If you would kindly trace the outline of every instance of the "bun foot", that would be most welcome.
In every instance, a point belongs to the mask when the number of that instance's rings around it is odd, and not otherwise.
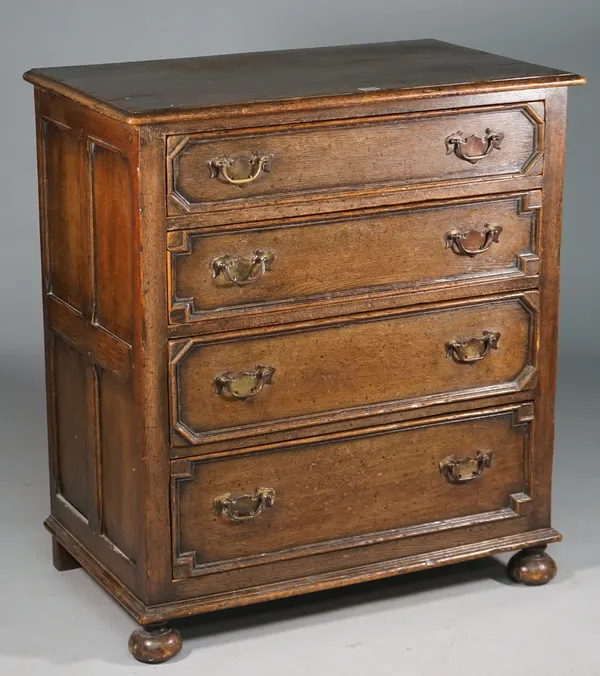
[[[516,582],[531,586],[538,586],[546,584],[554,578],[557,572],[557,566],[553,558],[545,552],[545,547],[526,549],[519,552],[512,557],[509,562],[507,568],[509,576]]]
[[[129,650],[135,659],[141,662],[151,664],[156,664],[165,662],[176,656],[181,650],[183,643],[181,635],[177,630],[170,627],[166,622],[145,626],[133,632],[129,640]]]

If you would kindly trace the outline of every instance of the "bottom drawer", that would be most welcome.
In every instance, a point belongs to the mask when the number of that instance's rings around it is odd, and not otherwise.
[[[530,478],[528,474],[533,405],[526,403],[346,432],[264,451],[247,452],[223,457],[206,456],[173,461],[172,497],[174,577],[181,578],[315,554],[519,516],[528,511]]]

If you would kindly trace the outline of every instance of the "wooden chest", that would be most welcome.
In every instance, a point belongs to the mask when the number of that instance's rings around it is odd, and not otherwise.
[[[516,581],[543,585],[557,572],[544,547],[560,538],[550,520],[561,218],[567,86],[585,82],[580,76],[430,40],[410,42],[29,71],[24,77],[35,85],[38,147],[52,512],[46,524],[53,537],[55,566],[62,570],[82,564],[143,626],[130,638],[131,653],[141,661],[162,662],[180,651],[181,636],[165,622],[184,616],[358,582],[517,549],[508,570]]]

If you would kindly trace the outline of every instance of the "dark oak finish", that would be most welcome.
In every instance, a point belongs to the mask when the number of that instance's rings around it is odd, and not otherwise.
[[[60,572],[62,572],[80,568],[81,565],[53,536],[52,541],[52,555],[54,567]]]
[[[133,362],[131,320],[123,321],[122,309],[112,313],[117,298],[122,296],[126,311],[131,315],[135,266],[132,237],[118,235],[118,230],[132,233],[136,212],[124,206],[137,200],[130,186],[137,185],[137,136],[119,124],[37,90],[36,97],[45,330],[52,512],[94,556],[105,562],[124,584],[138,592],[144,588],[145,565],[137,569],[140,557],[139,538],[141,512],[136,509],[137,483],[132,493],[121,479],[142,465],[143,450],[130,427],[135,417],[132,394]],[[118,168],[106,165],[106,156],[97,154],[100,146],[107,155],[119,157]],[[134,261],[127,270],[112,259]],[[127,180],[115,181],[115,174],[123,180],[123,166],[127,166]],[[126,539],[120,536],[128,528]]]
[[[364,430],[360,436],[323,443],[307,443],[289,450],[247,453],[233,458],[179,460],[173,463],[172,507],[173,511],[175,577],[200,575],[344,549],[376,541],[380,542],[461,527],[468,523],[499,520],[526,515],[530,507],[529,466],[532,405],[525,404],[508,410],[475,412],[468,417],[443,417],[409,423],[387,429]],[[491,463],[477,477],[470,473],[463,486],[448,480],[443,470],[447,458],[474,458],[480,453],[488,453]],[[216,500],[225,496],[251,496],[237,505],[241,521],[232,520],[231,511],[217,509]],[[256,500],[259,487],[269,487],[271,498],[265,507]]]
[[[366,293],[372,298],[377,294],[408,293],[433,287],[439,283],[481,281],[494,275],[505,279],[522,276],[537,277],[540,267],[538,238],[541,191],[527,193],[440,203],[420,209],[402,207],[320,220],[307,220],[259,228],[223,232],[223,228],[206,232],[191,230],[170,232],[168,236],[170,275],[170,320],[175,324],[221,317],[225,314],[234,318],[253,311],[323,304],[322,300],[336,298],[341,302]],[[252,282],[238,285],[225,274],[215,275],[213,262],[227,256],[238,261],[251,261],[256,251],[273,253],[273,257],[265,273],[259,265],[251,273]],[[491,224],[498,226],[499,233],[487,250],[473,256],[465,255],[447,238],[451,233],[474,250],[484,249],[486,232]]]
[[[170,627],[166,622],[149,625],[134,631],[129,640],[129,649],[132,655],[140,662],[151,664],[159,664],[168,661],[174,657],[180,652],[183,645],[182,637],[178,630]]]
[[[346,194],[374,187],[466,181],[481,178],[541,174],[544,140],[544,111],[541,101],[523,105],[462,111],[451,114],[437,111],[393,117],[377,117],[336,124],[330,122],[230,132],[224,137],[209,134],[168,137],[168,210],[172,214],[230,209],[241,203],[247,208],[259,205],[263,202],[289,202],[323,192],[331,194]],[[460,129],[466,135],[484,135],[486,128],[505,130],[500,148],[475,165],[448,151],[446,140]],[[219,158],[230,158],[233,164],[231,172],[238,171],[238,179],[211,170],[211,162]],[[256,167],[255,157],[268,157],[268,171]],[[243,185],[231,184],[231,180],[248,180]]]
[[[59,336],[53,336],[53,349],[54,392],[56,404],[56,462],[55,493],[71,505],[83,519],[89,520],[91,510],[90,499],[93,483],[92,466],[94,459],[89,453],[89,445],[94,433],[87,407],[87,382],[89,372],[83,355],[75,350]]]
[[[133,227],[133,198],[130,172],[126,157],[114,149],[94,142],[91,148],[93,167],[94,241],[95,268],[103,273],[95,276],[95,318],[98,323],[127,343],[132,344],[133,289],[132,235]],[[97,185],[103,186],[99,192]]]
[[[104,536],[110,540],[131,562],[135,563],[139,548],[139,523],[136,516],[139,509],[140,479],[142,463],[134,437],[135,431],[132,424],[135,411],[130,392],[119,380],[106,371],[101,370],[98,377],[99,425],[100,464],[103,490],[101,494],[100,509]]]
[[[425,98],[463,91],[487,91],[528,88],[549,84],[561,85],[583,83],[583,78],[574,74],[430,39],[409,41],[168,60],[37,69],[25,74],[28,80],[39,86],[45,86],[99,108],[106,114],[130,118],[133,123],[176,121],[186,114],[197,116],[208,110],[217,114],[219,107],[285,104],[292,107],[301,103],[306,107],[317,108],[353,97],[362,101],[380,93],[405,93],[413,98]]]
[[[305,325],[290,325],[254,334],[224,334],[219,341],[212,336],[170,343],[173,444],[198,443],[227,434],[237,437],[281,426],[290,427],[361,416],[375,409],[379,412],[529,389],[535,386],[538,293],[520,294],[429,306],[426,311],[410,309],[352,316]],[[447,344],[461,337],[480,339],[486,330],[500,333],[497,348],[492,350],[477,364],[462,363],[448,352]],[[230,395],[216,386],[215,379],[225,373],[252,373],[260,364],[273,369],[273,374],[263,386],[259,372],[252,376],[254,392],[244,400]]]
[[[557,566],[554,560],[546,552],[544,547],[528,548],[521,551],[514,555],[509,562],[508,567],[508,572],[511,578],[516,582],[524,584],[528,586],[539,586],[544,585],[551,581],[556,575],[557,571]]]
[[[356,549],[333,556],[327,555],[318,558],[322,573],[306,575],[313,569],[316,558],[311,557],[309,566],[305,559],[265,567],[266,575],[256,575],[257,568],[244,569],[235,574],[208,576],[186,580],[179,580],[168,603],[148,606],[137,597],[101,563],[89,555],[52,515],[44,524],[50,533],[73,552],[88,572],[142,625],[276,599],[363,582],[516,550],[526,546],[530,547],[541,546],[562,540],[560,534],[551,528],[531,529],[524,533],[513,520],[477,525],[463,532],[448,531],[392,543],[393,547],[378,545]]]
[[[61,125],[45,120],[43,124],[46,159],[46,188],[49,199],[47,208],[48,230],[47,249],[49,278],[52,292],[73,308],[83,313],[91,311],[91,290],[88,283],[89,265],[86,255],[91,249],[89,228],[81,226],[89,222],[89,204],[84,183],[88,159],[86,143]]]
[[[178,654],[182,637],[165,623],[174,618],[340,586],[517,549],[508,574],[524,584],[545,584],[557,571],[544,546],[560,539],[550,519],[559,269],[567,85],[585,82],[577,75],[430,40],[30,71],[25,77],[35,84],[49,440],[53,561],[59,571],[81,565],[143,625],[130,638],[130,652],[141,662],[160,663]]]

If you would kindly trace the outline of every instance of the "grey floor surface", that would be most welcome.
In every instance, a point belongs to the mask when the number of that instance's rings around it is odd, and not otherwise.
[[[361,675],[376,671],[378,675],[491,676],[513,674],[532,676],[600,676],[600,403],[597,367],[562,364],[558,402],[554,514],[554,526],[565,534],[565,541],[550,548],[560,566],[559,578],[545,588],[521,588],[505,581],[504,556],[331,592],[224,613],[209,615],[179,625],[186,641],[183,652],[174,662],[154,667],[138,664],[127,654],[127,637],[135,626],[133,620],[82,570],[59,574],[50,563],[50,541],[41,524],[48,511],[44,399],[39,357],[0,363],[0,513],[2,557],[0,576],[0,675],[99,676],[144,674],[159,670],[165,674],[252,676]]]

